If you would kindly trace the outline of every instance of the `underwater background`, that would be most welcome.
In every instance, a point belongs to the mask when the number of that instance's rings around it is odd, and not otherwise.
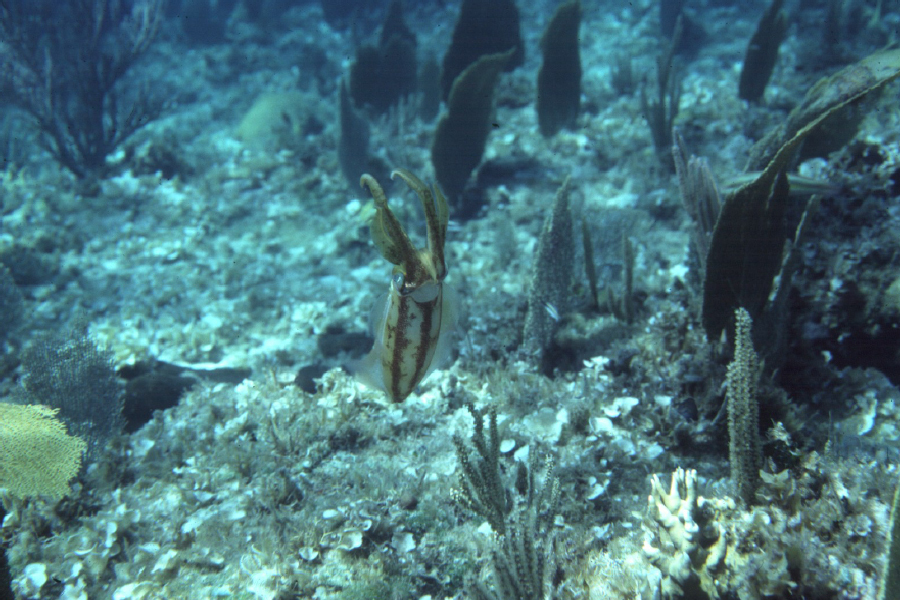
[[[531,0],[0,0],[0,550],[0,598],[127,599],[802,599],[900,598],[900,557],[890,554],[900,438],[900,4],[897,0]]]

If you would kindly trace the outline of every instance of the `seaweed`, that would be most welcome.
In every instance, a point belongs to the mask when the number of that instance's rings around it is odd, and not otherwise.
[[[822,114],[847,105],[871,92],[881,88],[888,83],[900,76],[900,49],[892,49],[874,53],[828,77],[820,79],[807,93],[799,105],[792,110],[785,122],[773,130],[752,147],[745,171],[755,171],[763,169],[771,161],[782,146],[809,123],[819,118]]]
[[[510,49],[505,52],[483,56],[463,71],[454,82],[448,103],[448,112],[442,116],[437,125],[431,149],[431,157],[437,180],[446,193],[451,202],[458,202],[471,173],[480,163],[491,128],[491,118],[494,106],[494,89],[504,67],[514,55],[514,50]]]
[[[402,20],[402,8],[400,0],[393,0],[383,24],[378,46],[365,45],[358,48],[355,60],[350,69],[349,92],[357,107],[370,106],[379,114],[383,114],[405,97],[415,92],[417,76],[416,49],[416,37]]]
[[[502,68],[507,72],[524,63],[524,46],[520,33],[519,12],[513,0],[463,0],[458,19],[455,26],[451,43],[443,59],[441,82],[443,100],[449,100],[456,79],[471,65],[484,56],[514,50]]]
[[[771,77],[777,60],[780,46],[785,37],[788,25],[786,13],[782,10],[783,0],[773,0],[764,13],[754,33],[749,42],[744,61],[739,82],[739,97],[750,102],[758,102],[762,99],[765,88]]]
[[[658,157],[663,166],[673,172],[674,166],[671,152],[674,121],[678,113],[681,93],[680,81],[674,72],[673,63],[676,50],[681,40],[683,29],[683,22],[679,19],[671,40],[665,49],[657,58],[657,92],[655,98],[648,98],[645,85],[640,88],[641,109],[651,131],[652,140]]]
[[[571,0],[558,7],[544,33],[541,43],[543,61],[537,77],[537,99],[536,106],[540,131],[546,137],[552,136],[561,129],[575,125],[580,109],[581,85],[582,70],[578,42],[578,36],[581,17],[581,6],[579,0]]]
[[[339,93],[339,111],[340,133],[338,148],[338,156],[342,174],[349,184],[355,185],[366,171],[368,159],[370,131],[367,121],[356,113],[348,94],[345,84],[342,80]]]
[[[874,54],[828,78],[821,79],[807,95],[803,103],[790,114],[788,122],[754,147],[750,165],[770,155],[763,173],[726,197],[711,239],[706,263],[702,315],[703,324],[709,339],[717,338],[726,327],[735,309],[739,307],[746,308],[755,323],[766,307],[776,276],[781,272],[782,290],[789,283],[790,275],[785,269],[789,262],[781,260],[788,235],[784,220],[789,191],[788,177],[784,172],[804,139],[827,118],[848,104],[879,88],[900,75],[900,49]],[[793,135],[781,142],[791,130]],[[770,340],[776,336],[766,335]]]

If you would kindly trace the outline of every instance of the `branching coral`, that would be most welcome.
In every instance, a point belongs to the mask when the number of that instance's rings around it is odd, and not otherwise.
[[[658,476],[652,475],[649,501],[651,517],[656,525],[656,546],[652,545],[650,539],[645,540],[643,550],[649,561],[662,572],[661,587],[662,598],[684,597],[699,598],[719,598],[719,593],[715,576],[724,566],[727,550],[727,539],[724,528],[712,519],[712,513],[705,499],[697,495],[697,471],[678,468],[672,475],[670,490],[666,493]]]

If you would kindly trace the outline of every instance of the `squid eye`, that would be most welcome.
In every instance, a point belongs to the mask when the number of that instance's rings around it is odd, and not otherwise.
[[[393,288],[399,292],[403,292],[405,282],[405,278],[403,273],[397,273],[392,276],[392,280],[391,280]]]

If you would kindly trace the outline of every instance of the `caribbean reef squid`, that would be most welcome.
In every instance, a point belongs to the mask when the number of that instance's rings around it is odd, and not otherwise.
[[[390,208],[384,190],[373,177],[367,174],[362,176],[360,182],[373,196],[376,212],[370,228],[374,244],[385,259],[394,265],[389,292],[377,302],[372,312],[375,342],[370,353],[350,367],[357,379],[371,387],[383,390],[393,402],[401,402],[409,396],[417,385],[449,355],[451,339],[457,316],[456,296],[444,282],[447,272],[444,251],[449,215],[446,199],[436,185],[433,193],[422,181],[405,169],[392,171],[391,178],[399,177],[417,194],[423,206],[427,230],[428,247],[417,249]]]

